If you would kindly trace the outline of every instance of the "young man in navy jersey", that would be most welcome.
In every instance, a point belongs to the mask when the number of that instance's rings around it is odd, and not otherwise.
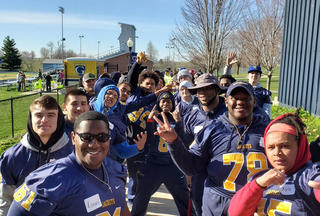
[[[248,75],[249,83],[253,86],[255,95],[257,99],[257,106],[258,106],[264,110],[268,115],[270,117],[271,117],[271,113],[272,107],[271,97],[272,93],[268,90],[262,87],[262,86],[259,82],[261,78],[262,71],[260,66],[256,65],[253,65],[249,67],[248,71]]]
[[[0,157],[0,168],[1,172],[0,181],[0,215],[6,215],[13,198],[13,193],[15,189],[21,185],[28,174],[42,165],[54,160],[62,158],[66,156],[72,152],[74,148],[70,142],[68,137],[64,130],[65,125],[64,116],[57,102],[52,96],[45,95],[34,100],[30,107],[28,123],[27,128],[27,132],[19,143],[6,150]]]
[[[189,149],[187,149],[177,134],[168,122],[165,115],[162,114],[165,123],[160,121],[156,116],[154,118],[160,126],[156,131],[164,140],[168,142],[168,149],[174,161],[185,174],[190,175],[206,172],[208,173],[205,183],[202,208],[202,215],[210,216],[227,215],[229,203],[235,192],[245,185],[250,177],[258,172],[268,168],[268,163],[264,153],[263,134],[268,122],[263,116],[254,114],[253,111],[256,101],[252,86],[247,82],[239,81],[230,85],[227,91],[225,101],[228,111],[219,117],[212,123],[198,133],[195,144]]]
[[[188,209],[188,191],[186,179],[184,175],[176,166],[173,162],[168,151],[166,142],[158,136],[155,136],[154,133],[158,125],[155,122],[152,117],[159,114],[163,110],[173,128],[178,124],[182,124],[181,117],[173,114],[175,105],[174,96],[169,92],[163,92],[158,96],[157,103],[149,115],[147,121],[146,130],[148,134],[147,142],[148,150],[146,154],[146,159],[137,177],[137,187],[132,210],[132,216],[142,216],[146,214],[148,204],[152,195],[156,192],[162,183],[165,185],[173,197],[180,215],[187,215]]]
[[[69,137],[70,139],[70,135],[73,130],[74,125],[73,125],[78,116],[85,112],[89,112],[89,103],[87,95],[83,90],[77,89],[70,89],[65,96],[64,101],[62,105],[63,110],[66,112],[65,119],[66,124],[65,131]]]
[[[120,166],[118,163],[106,157],[109,151],[110,140],[109,123],[106,115],[93,111],[84,113],[78,117],[74,124],[74,130],[71,134],[73,144],[75,148],[75,152],[66,157],[41,167],[33,172],[27,177],[22,185],[15,191],[14,200],[9,210],[8,216],[37,215],[110,215],[129,216],[130,214],[125,201],[125,180],[118,172],[116,166]]]

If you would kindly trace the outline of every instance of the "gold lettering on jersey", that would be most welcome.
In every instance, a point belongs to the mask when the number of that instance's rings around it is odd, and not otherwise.
[[[129,118],[131,122],[136,122],[139,118],[144,109],[143,107],[141,108],[137,111],[131,112],[128,117]]]
[[[280,195],[280,191],[274,190],[268,190],[266,193],[266,195]]]
[[[252,144],[245,144],[241,145],[239,145],[238,144],[237,149],[252,149]]]
[[[108,200],[107,200],[103,202],[102,206],[103,208],[108,206],[116,204],[115,203],[115,199],[113,198]]]

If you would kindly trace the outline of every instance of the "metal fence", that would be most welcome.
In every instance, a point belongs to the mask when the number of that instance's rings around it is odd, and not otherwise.
[[[29,108],[30,104],[37,98],[45,94],[49,94],[55,98],[60,105],[62,104],[64,99],[64,95],[67,90],[66,88],[59,88],[61,89],[54,89],[50,92],[46,92],[42,91],[21,96],[8,98],[9,99],[0,100],[0,139],[10,137],[14,137],[16,132],[26,129],[27,127]],[[73,86],[68,86],[67,88],[73,88],[77,86],[75,85]]]

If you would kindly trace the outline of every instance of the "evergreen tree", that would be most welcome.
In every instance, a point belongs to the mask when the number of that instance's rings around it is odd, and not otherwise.
[[[2,52],[3,50],[2,63],[2,68],[12,71],[17,69],[21,68],[21,55],[19,54],[19,50],[16,48],[15,47],[16,43],[15,43],[14,39],[10,39],[10,37],[8,36],[4,39],[3,43]]]

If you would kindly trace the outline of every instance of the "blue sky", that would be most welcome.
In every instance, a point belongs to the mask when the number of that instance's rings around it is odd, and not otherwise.
[[[65,8],[64,21],[64,33],[66,49],[71,49],[78,53],[80,52],[80,42],[79,35],[84,35],[82,42],[82,53],[89,55],[97,55],[98,51],[98,41],[101,41],[99,49],[100,54],[112,48],[120,47],[117,39],[120,33],[120,29],[119,22],[135,25],[137,38],[136,43],[136,51],[145,50],[148,42],[151,41],[159,52],[159,57],[163,58],[168,55],[169,51],[165,47],[169,40],[170,33],[182,19],[181,8],[184,4],[184,0],[94,0],[0,0],[0,45],[2,48],[4,38],[8,35],[15,40],[17,48],[21,51],[35,51],[37,57],[40,57],[40,47],[46,47],[47,42],[51,41],[56,45],[61,39],[61,14],[58,10],[59,5]]]

